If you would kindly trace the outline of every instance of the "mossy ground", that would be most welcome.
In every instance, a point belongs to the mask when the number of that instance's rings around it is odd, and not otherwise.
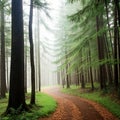
[[[28,112],[22,111],[24,112],[19,115],[15,114],[17,112],[13,110],[13,114],[12,116],[10,115],[6,116],[2,116],[2,113],[5,112],[7,106],[8,98],[5,99],[1,99],[0,102],[0,120],[18,120],[16,119],[23,120],[37,120],[39,118],[48,116],[49,114],[55,111],[57,105],[55,100],[50,96],[43,93],[36,93],[36,105],[32,106],[32,109],[31,107],[30,112]],[[27,94],[26,97],[27,98],[26,101],[28,104],[30,100],[30,94]]]

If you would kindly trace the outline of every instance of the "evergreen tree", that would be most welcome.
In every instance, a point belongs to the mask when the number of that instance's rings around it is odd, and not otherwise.
[[[22,0],[12,0],[12,48],[11,59],[11,63],[10,80],[10,84],[9,99],[6,113],[12,113],[11,108],[14,108],[16,110],[19,108],[21,108],[21,111],[26,109],[25,97],[24,88],[24,46],[23,29],[23,13]]]

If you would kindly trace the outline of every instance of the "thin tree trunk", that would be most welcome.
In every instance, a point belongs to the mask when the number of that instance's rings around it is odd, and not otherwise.
[[[1,11],[1,97],[4,98],[5,98],[6,94],[5,96],[6,90],[6,76],[5,63],[5,34],[4,27],[5,23],[4,16],[4,6],[2,6]]]
[[[118,34],[117,21],[117,8],[115,4],[114,15],[115,15],[114,18],[114,57],[115,61],[117,61],[117,60],[118,51],[117,53],[118,49],[117,50],[118,43]],[[115,63],[114,66],[114,77],[115,89],[119,88],[118,87],[118,67],[117,63]]]
[[[68,63],[67,60],[68,62],[67,58],[68,60],[67,55],[67,50],[65,49],[66,61],[66,87],[69,88],[70,88],[70,84],[68,72]]]
[[[109,20],[110,22],[109,17],[109,12],[108,7],[107,3],[108,5],[107,0],[105,0],[106,13],[107,18],[108,30],[110,38],[110,43],[112,51],[113,54],[113,48],[112,41],[112,37],[110,29],[110,25]]]
[[[77,77],[76,82],[76,86],[79,86],[80,85],[79,80],[79,71],[77,67],[76,74]]]
[[[8,64],[8,52],[7,52],[7,55],[6,55],[6,81],[7,83],[6,84],[7,93],[9,91],[9,67],[8,67],[10,65]],[[8,50],[7,50],[8,51]]]
[[[66,87],[69,88],[70,88],[69,76],[67,72],[68,69],[68,65],[66,65]]]
[[[82,88],[84,89],[85,87],[85,79],[83,69],[82,67],[80,75],[81,87]],[[81,50],[81,64],[82,62],[82,55],[83,57],[82,53],[83,54]]]
[[[94,84],[92,71],[91,62],[91,55],[90,46],[90,42],[88,43],[89,45],[89,58],[90,66],[89,71],[90,75],[91,83],[92,90],[94,90]]]
[[[24,64],[25,62],[24,74],[25,72],[24,79],[24,89],[26,94],[27,92],[27,48],[24,53],[25,53],[25,57]],[[27,41],[26,43],[26,48],[27,46]]]
[[[65,75],[65,70],[61,71],[62,84],[62,85],[64,89],[65,83],[65,79],[66,73]]]
[[[29,35],[30,49],[30,54],[31,68],[31,97],[30,104],[35,104],[35,72],[34,59],[34,54],[33,41],[32,29],[33,15],[33,1],[31,0],[30,3],[30,10],[29,23]]]
[[[85,82],[83,73],[81,73],[81,88],[83,88],[84,90],[85,86]]]
[[[38,91],[38,35],[37,37],[38,33],[37,35],[38,29],[38,25],[37,20],[35,25],[36,25],[34,28],[34,59],[35,57],[34,61],[35,59],[35,65],[34,63],[35,67],[35,91]],[[34,14],[35,18],[37,18],[38,19],[37,13],[37,9],[35,7],[34,11],[35,15]],[[37,19],[35,19],[35,20],[36,20]]]
[[[40,55],[40,19],[39,21],[40,16],[39,9],[37,8],[38,22],[38,76],[39,80],[38,78],[39,84],[39,91],[41,91],[41,63],[40,60],[41,62]]]

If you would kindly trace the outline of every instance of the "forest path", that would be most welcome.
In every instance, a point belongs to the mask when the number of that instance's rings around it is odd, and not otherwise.
[[[92,101],[75,96],[65,94],[60,92],[60,88],[56,87],[52,87],[54,88],[48,88],[43,90],[43,92],[44,92],[50,95],[56,99],[58,104],[56,111],[51,115],[49,117],[45,118],[41,118],[38,120],[119,120],[116,118],[109,112],[104,108],[98,104]]]

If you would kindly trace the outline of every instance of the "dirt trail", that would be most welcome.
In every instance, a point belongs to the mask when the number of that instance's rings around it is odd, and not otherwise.
[[[46,93],[52,96],[57,100],[58,106],[55,112],[47,118],[41,118],[38,120],[119,120],[116,118],[109,112],[104,108],[98,104],[94,102],[88,100],[75,96],[68,95],[61,93],[59,88],[55,87],[57,88],[49,88],[44,90],[42,90]]]

